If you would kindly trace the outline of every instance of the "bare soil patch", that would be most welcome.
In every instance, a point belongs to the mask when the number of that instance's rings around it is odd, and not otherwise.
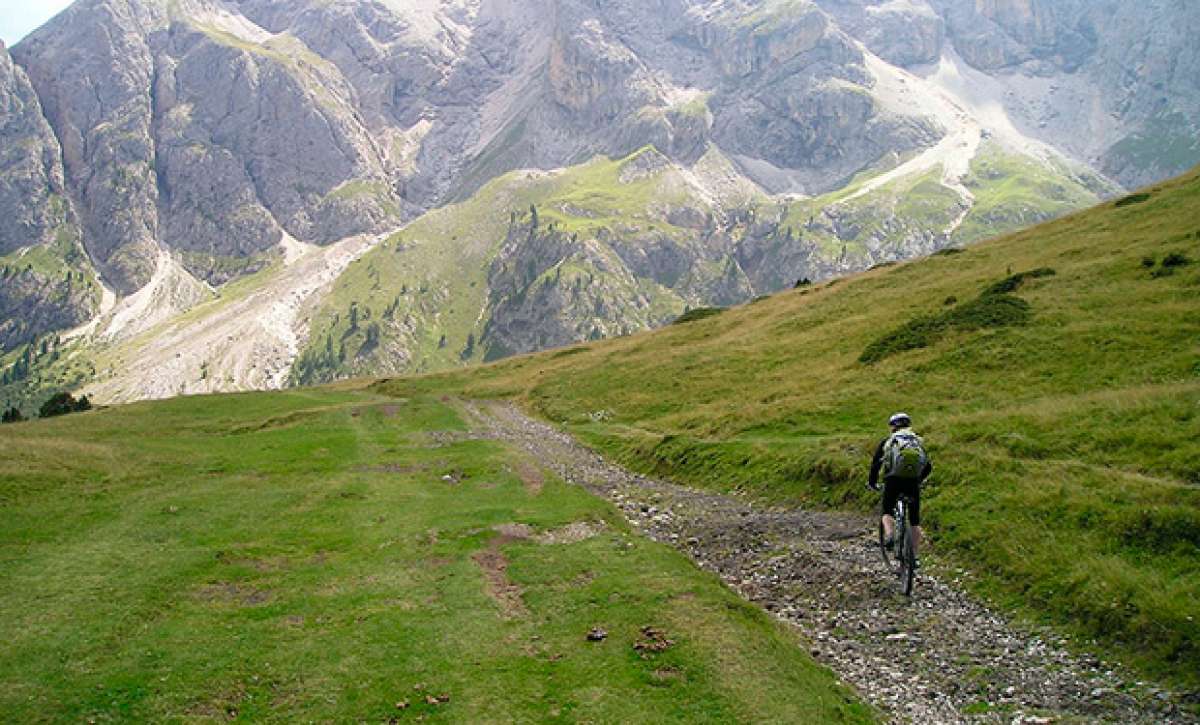
[[[485,577],[487,593],[498,605],[504,618],[509,619],[525,616],[527,611],[521,598],[521,589],[507,578],[508,559],[499,548],[506,537],[502,535],[494,538],[487,548],[475,553],[472,558],[481,569]]]
[[[523,483],[528,493],[532,495],[536,495],[540,493],[544,485],[544,475],[541,469],[534,464],[528,461],[521,461],[516,466],[514,470]]]
[[[559,528],[547,531],[537,537],[538,543],[550,545],[577,543],[594,537],[605,529],[604,524],[588,521],[578,521]]]

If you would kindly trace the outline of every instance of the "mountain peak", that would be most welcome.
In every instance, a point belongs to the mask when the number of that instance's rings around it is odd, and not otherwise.
[[[1143,13],[1103,12],[1088,3],[822,0],[616,2],[481,0],[378,2],[295,0],[82,0],[11,50],[30,97],[5,113],[6,147],[34,149],[0,179],[25,218],[42,220],[4,243],[8,255],[49,248],[46,229],[68,225],[82,246],[68,266],[91,281],[70,319],[93,317],[87,330],[106,346],[149,337],[165,342],[159,354],[190,361],[161,391],[279,383],[300,356],[320,357],[322,374],[440,367],[527,349],[530,345],[626,332],[665,323],[684,308],[734,302],[809,278],[826,277],[1006,231],[1089,203],[1123,185],[1167,175],[1200,159],[1192,119],[1200,117],[1186,27],[1199,11],[1150,0]],[[286,305],[245,308],[265,320],[241,347],[213,334],[235,372],[201,377],[192,324],[210,313],[176,314],[221,297],[236,284],[285,296]],[[3,343],[65,330],[59,315]],[[28,191],[21,180],[43,178],[53,197]],[[252,341],[272,359],[250,369]],[[352,351],[340,356],[333,335],[342,335]],[[1121,42],[1135,31],[1149,38],[1144,45]],[[497,250],[528,264],[518,271]],[[315,288],[298,271],[323,281]]]

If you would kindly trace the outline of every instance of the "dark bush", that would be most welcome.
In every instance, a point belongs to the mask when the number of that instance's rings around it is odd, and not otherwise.
[[[586,352],[588,348],[583,346],[577,346],[558,351],[551,355],[551,359],[559,359],[581,353]]]
[[[1021,287],[1027,279],[1032,279],[1048,277],[1056,274],[1055,270],[1051,268],[1041,268],[1030,271],[1013,274],[1005,279],[990,286],[984,291],[983,295],[996,295],[1007,294],[1015,291]]]
[[[681,324],[709,318],[724,312],[726,308],[714,307],[703,307],[690,310],[686,312],[675,320],[672,324]]]
[[[946,297],[942,304],[945,306],[952,306],[958,302],[957,297],[953,295]]]
[[[1153,268],[1156,264],[1155,258],[1150,256],[1143,257],[1141,264],[1143,268],[1149,269]]]
[[[914,318],[895,330],[880,337],[864,350],[859,359],[860,363],[871,364],[901,352],[928,347],[952,332],[959,331],[969,332],[982,329],[1026,325],[1033,314],[1029,302],[1007,293],[1019,288],[1025,279],[1052,276],[1055,270],[1043,268],[1013,275],[988,287],[975,299],[939,313]],[[945,304],[952,304],[950,297]]]
[[[1148,193],[1136,193],[1124,197],[1115,202],[1115,207],[1122,207],[1141,203],[1146,201],[1152,196]]]
[[[872,271],[896,266],[899,263],[895,261],[886,261],[874,265],[870,267],[868,271]]]
[[[799,289],[805,287],[811,286],[813,284],[810,278],[805,277],[797,281],[795,285],[794,284],[794,289]]]
[[[40,418],[48,418],[90,410],[92,406],[86,395],[76,399],[70,393],[58,393],[53,396],[42,405],[39,411]]]
[[[1200,549],[1200,513],[1178,506],[1158,506],[1131,512],[1125,515],[1117,522],[1117,528],[1126,544],[1137,548],[1169,554],[1182,544]]]
[[[19,409],[14,407],[5,411],[1,417],[0,415],[0,422],[5,424],[21,422],[25,420],[24,416]]]
[[[932,256],[950,256],[963,253],[965,250],[958,247],[949,247],[936,251]]]
[[[1175,252],[1167,255],[1161,262],[1161,266],[1165,268],[1170,268],[1186,266],[1191,263],[1190,259],[1181,253]]]

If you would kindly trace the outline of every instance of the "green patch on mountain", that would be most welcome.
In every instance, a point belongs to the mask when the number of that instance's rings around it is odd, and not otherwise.
[[[1006,152],[995,144],[986,144],[971,163],[970,172],[963,182],[974,197],[974,205],[954,234],[955,243],[967,243],[1018,230],[1095,203],[1099,200],[1094,190],[1056,166],[1047,165],[1029,157]]]
[[[1182,687],[1200,688],[1200,500],[1200,303],[1200,265],[1182,262],[1196,258],[1200,171],[1145,190],[1139,204],[1107,205],[961,251],[882,268],[831,285],[810,286],[662,331],[587,346],[569,356],[535,355],[467,371],[385,383],[379,388],[402,396],[425,390],[511,396],[627,465],[699,486],[746,492],[767,500],[868,510],[875,500],[862,487],[871,453],[890,412],[907,410],[927,439],[937,468],[925,506],[935,564],[967,568],[973,590],[1034,620],[1105,647],[1110,657]],[[870,366],[858,359],[875,341],[917,319],[957,318],[972,299],[1021,300],[1020,325],[951,324],[918,345],[907,345]],[[981,195],[1025,199],[1030,190],[980,182]],[[1016,272],[1055,269],[1042,279]],[[588,415],[598,409],[611,413],[602,422]],[[1171,274],[1155,275],[1169,257]]]
[[[400,210],[387,184],[379,181],[357,180],[352,180],[344,183],[328,193],[322,201],[327,202],[350,201],[361,198],[366,198],[374,200],[389,214],[393,216],[399,216]]]
[[[395,371],[432,371],[481,360],[489,353],[481,343],[490,315],[489,271],[498,250],[516,225],[529,225],[531,234],[557,234],[587,242],[613,266],[621,267],[620,259],[595,238],[598,234],[686,234],[666,221],[664,210],[687,201],[686,190],[670,171],[669,162],[650,147],[621,160],[599,159],[558,172],[516,171],[488,183],[468,200],[428,213],[355,262],[336,282],[312,317],[308,342],[293,366],[291,381],[296,384],[323,382],[350,375]],[[579,267],[580,260],[564,260],[564,265],[550,265],[539,274],[553,276],[536,283],[538,289],[561,282],[565,272],[568,282],[609,276],[601,269]],[[636,282],[665,321],[682,309],[684,302],[651,279]],[[533,290],[523,288],[510,293],[527,295]],[[525,282],[535,284],[538,274]]]
[[[859,193],[862,187],[875,173],[861,175],[845,189],[817,197],[791,202],[785,209],[782,225],[799,237],[815,242],[824,255],[831,258],[864,257],[869,242],[882,247],[898,247],[906,241],[932,239],[951,226],[965,204],[959,194],[941,183],[942,169],[937,167],[922,173],[900,177],[866,193]]]
[[[1132,168],[1156,173],[1170,173],[1200,163],[1200,141],[1188,119],[1179,114],[1172,114],[1167,116],[1151,119],[1142,129],[1127,136],[1116,143],[1107,152],[1106,167],[1116,170]]]
[[[78,341],[65,341],[55,334],[49,332],[0,356],[0,410],[18,409],[28,419],[34,418],[41,405],[53,395],[77,390],[95,376],[96,370],[86,348]]]

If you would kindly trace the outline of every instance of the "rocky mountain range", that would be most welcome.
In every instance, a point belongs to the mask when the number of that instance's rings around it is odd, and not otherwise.
[[[48,388],[81,387],[104,401],[314,382],[355,374],[425,371],[662,325],[691,307],[739,304],[770,292],[1009,231],[1184,170],[1200,160],[1200,50],[1188,30],[1200,26],[1200,6],[1178,0],[518,0],[81,0],[0,56],[0,398],[24,403]]]

